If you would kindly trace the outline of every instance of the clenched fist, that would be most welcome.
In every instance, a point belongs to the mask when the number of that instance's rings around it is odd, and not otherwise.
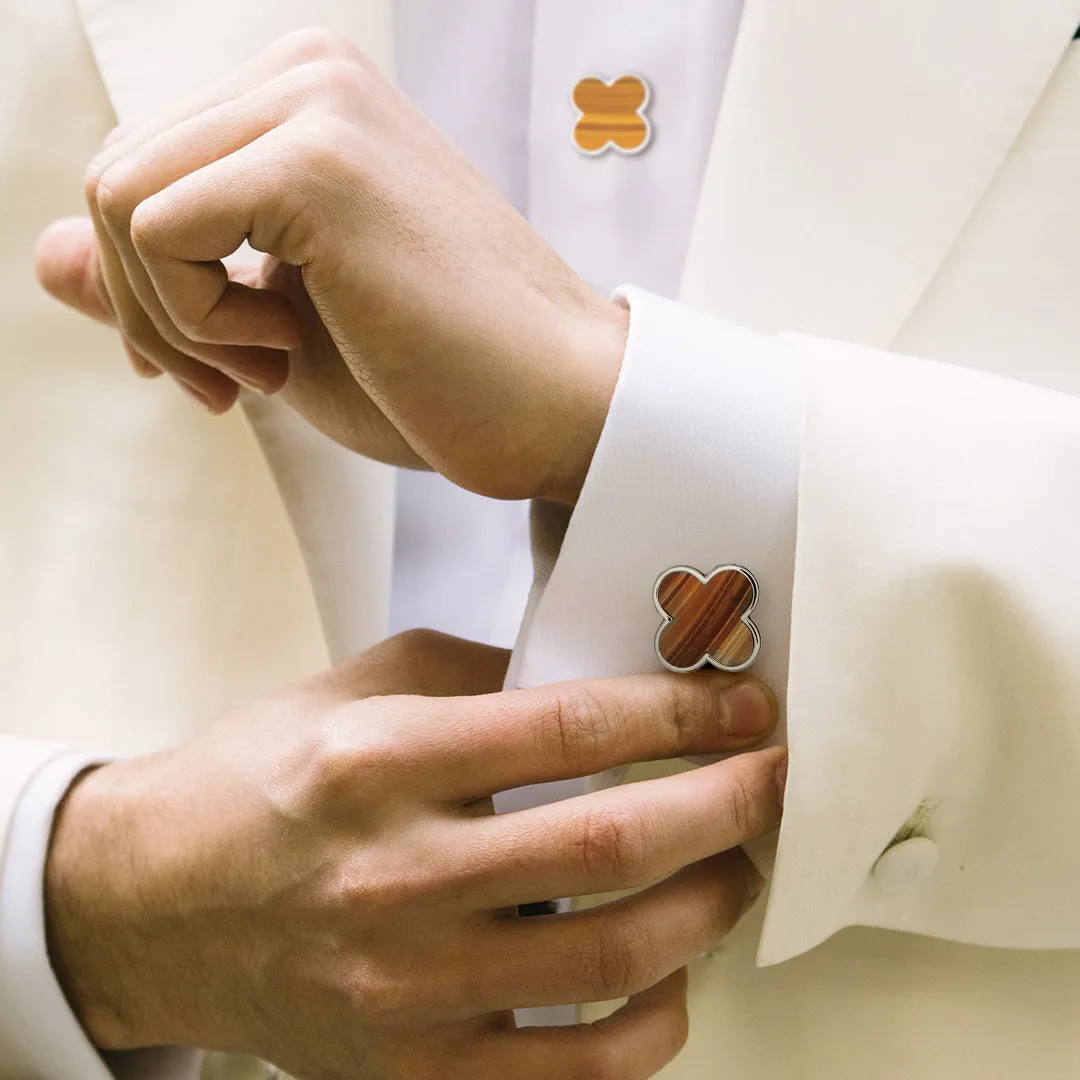
[[[589,288],[422,114],[352,45],[321,30],[286,37],[243,69],[170,112],[116,133],[88,170],[86,189],[92,220],[67,220],[46,231],[39,248],[38,275],[54,295],[118,326],[136,365],[145,374],[168,371],[213,412],[229,408],[239,383],[284,394],[316,426],[350,448],[385,461],[433,467],[461,486],[496,497],[575,501],[604,421],[626,344],[628,313]],[[222,262],[246,242],[262,255],[228,271]]]

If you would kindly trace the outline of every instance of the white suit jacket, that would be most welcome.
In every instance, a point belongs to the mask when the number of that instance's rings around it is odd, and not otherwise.
[[[666,564],[754,561],[761,543],[794,545],[790,647],[786,667],[791,774],[770,899],[718,955],[694,971],[692,1042],[668,1076],[807,1077],[1074,1077],[1080,1069],[1080,616],[1073,537],[1080,523],[1080,354],[1080,53],[1070,47],[1080,0],[941,0],[900,5],[881,0],[748,1],[686,269],[682,305],[632,293],[631,343],[608,425],[557,562],[551,547],[514,665],[518,682],[652,667],[651,581]],[[79,9],[94,60],[66,3],[50,0],[15,10],[27,29],[6,47],[5,139],[30,148],[4,176],[9,205],[33,210],[5,216],[3,325],[17,393],[6,396],[5,631],[2,686],[14,688],[0,746],[0,823],[59,741],[132,751],[180,738],[226,706],[323,662],[320,621],[333,653],[358,647],[381,632],[391,503],[386,471],[345,457],[296,426],[263,423],[272,403],[251,408],[252,429],[276,433],[264,456],[278,469],[304,469],[304,499],[332,499],[345,483],[368,503],[356,535],[312,535],[302,502],[283,510],[255,441],[240,419],[204,421],[162,387],[139,386],[117,363],[108,336],[61,314],[33,291],[28,266],[33,234],[56,213],[77,210],[78,176],[110,120],[96,69],[120,115],[142,110],[229,68],[292,25],[335,24],[385,62],[391,29],[385,0],[211,4],[85,0]],[[769,440],[768,415],[732,414],[722,371],[736,360],[796,369],[804,397],[797,512],[789,534],[764,537],[725,519],[725,456],[734,426]],[[96,110],[96,127],[66,109],[72,94]]]

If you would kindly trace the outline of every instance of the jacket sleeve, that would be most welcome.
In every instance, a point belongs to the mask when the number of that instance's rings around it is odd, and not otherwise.
[[[669,566],[744,563],[760,578],[762,651],[757,671],[782,692],[791,756],[786,802],[759,956],[766,965],[794,957],[850,924],[885,927],[989,946],[1050,949],[1080,946],[1080,494],[1080,399],[967,369],[819,339],[753,333],[635,289],[624,289],[631,308],[631,330],[622,374],[591,470],[550,575],[540,584],[511,669],[519,683],[654,669],[652,584]]]

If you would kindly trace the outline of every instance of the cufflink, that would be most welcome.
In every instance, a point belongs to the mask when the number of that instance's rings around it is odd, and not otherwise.
[[[655,635],[654,646],[658,660],[668,670],[678,673],[689,673],[709,664],[723,671],[739,672],[748,668],[756,660],[760,647],[760,633],[750,616],[756,605],[760,591],[755,577],[748,569],[737,565],[722,565],[705,574],[691,567],[679,566],[667,570],[660,575],[654,587],[654,603],[663,620]]]
[[[628,155],[639,153],[645,149],[651,137],[651,123],[645,114],[651,95],[649,86],[639,75],[623,75],[610,82],[595,76],[583,78],[574,86],[572,102],[579,115],[573,134],[574,146],[586,156],[596,156],[611,148]]]

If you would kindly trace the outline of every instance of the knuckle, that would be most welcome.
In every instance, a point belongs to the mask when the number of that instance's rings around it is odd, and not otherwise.
[[[135,126],[134,122],[129,121],[118,124],[111,129],[103,141],[102,146],[102,152],[107,151],[118,144],[131,133]]]
[[[401,955],[399,950],[392,955],[385,954],[356,963],[346,979],[345,992],[354,1006],[373,1026],[386,1028],[421,1027],[449,1023],[481,1014],[483,1007],[474,1007],[470,1001],[469,983],[443,955]]]
[[[351,757],[332,741],[324,738],[317,741],[315,745],[309,748],[301,775],[300,791],[313,795],[319,804],[335,804],[343,790],[347,788],[352,766]]]
[[[97,206],[97,196],[102,174],[106,166],[105,156],[102,152],[92,160],[85,171],[83,181],[83,190],[86,203],[92,207]]]
[[[384,913],[402,906],[404,900],[402,883],[397,876],[370,866],[347,866],[338,870],[325,888],[324,899],[327,908],[341,918],[350,918],[360,914]]]
[[[632,1080],[642,1076],[640,1057],[635,1050],[641,1043],[632,1048],[625,1042],[595,1030],[597,1037],[586,1043],[581,1054],[566,1073],[570,1080]],[[686,1001],[684,996],[681,1001],[663,1010],[663,1016],[642,1031],[642,1037],[658,1057],[666,1063],[674,1059],[686,1045],[690,1029]]]
[[[144,251],[158,246],[165,223],[161,206],[156,200],[152,199],[141,202],[130,210],[129,236],[137,250]]]
[[[480,1016],[490,1012],[497,1006],[493,999],[498,996],[497,991],[493,992],[490,979],[482,979],[474,963],[458,960],[449,962],[444,961],[436,965],[439,973],[439,979],[425,984],[426,988],[424,1003],[425,1011],[438,1011],[445,1017],[465,1018]]]
[[[693,750],[698,747],[706,749],[714,746],[723,729],[722,721],[726,714],[726,694],[731,685],[731,678],[725,673],[703,673],[691,678],[677,675],[665,676],[662,704],[662,713],[668,725],[672,748],[681,751]]]
[[[305,111],[302,125],[296,138],[296,154],[308,170],[310,193],[321,192],[335,185],[343,171],[352,170],[363,176],[362,171],[353,160],[354,133],[347,121],[332,111],[315,107]]]
[[[172,363],[166,343],[143,310],[139,308],[138,312],[117,312],[117,321],[120,332],[128,341],[134,350],[147,359],[161,366],[163,370],[170,370]]]
[[[685,997],[677,1006],[669,1011],[668,1020],[666,1054],[668,1060],[674,1059],[684,1048],[688,1040],[690,1032],[689,1014]]]
[[[552,697],[540,729],[542,739],[546,741],[548,754],[556,760],[560,766],[570,770],[589,767],[605,747],[614,744],[618,726],[617,707],[611,696],[586,684],[578,684],[559,689]]]
[[[295,64],[301,64],[332,59],[349,60],[355,63],[363,59],[365,54],[344,35],[326,26],[314,25],[293,31],[281,39],[280,43],[286,54]]]
[[[105,178],[108,173],[111,182],[115,182],[120,174],[116,167],[119,159],[115,147],[107,142],[88,164],[83,177],[83,189],[86,202],[92,207],[99,206],[105,186]],[[105,191],[105,197],[112,193]]]
[[[185,340],[185,344],[190,343],[197,345],[211,345],[228,344],[222,340],[221,335],[212,333],[207,327],[205,320],[199,320],[187,315],[177,312],[175,319],[176,326]]]
[[[322,61],[318,66],[318,77],[321,87],[335,99],[347,103],[353,102],[367,91],[369,84],[368,70],[352,61],[341,58],[333,58]]]
[[[610,923],[597,934],[593,964],[598,987],[605,997],[611,999],[627,996],[639,989],[646,974],[646,965],[642,956],[642,940],[624,926]]]
[[[377,652],[380,660],[384,659],[388,662],[398,661],[405,663],[426,659],[443,651],[447,643],[456,640],[436,630],[417,628],[401,632],[387,639],[371,652]]]
[[[571,1070],[568,1080],[627,1080],[634,1075],[630,1070],[624,1056],[615,1049],[609,1041],[598,1041],[587,1049],[578,1063]]]
[[[447,875],[441,871],[439,854],[428,852],[422,859],[418,850],[411,857],[384,851],[380,854],[356,859],[329,872],[320,889],[321,905],[331,922],[347,927],[369,922],[391,927],[402,917],[414,918],[417,909],[427,909],[447,892]]]
[[[115,163],[110,165],[98,176],[95,192],[95,202],[99,211],[106,220],[112,222],[128,221],[139,205],[139,197],[129,172],[121,164]]]
[[[354,973],[346,980],[345,995],[357,1008],[371,1026],[386,1028],[396,1027],[407,1020],[414,1014],[418,989],[412,982],[391,971],[369,965]]]
[[[380,782],[393,772],[398,756],[387,726],[381,723],[377,714],[387,699],[371,698],[359,703],[347,703],[329,711],[319,735],[313,739],[307,754],[306,766],[302,771],[302,788],[313,795],[325,809],[354,805],[360,792],[381,788]],[[363,717],[357,714],[362,707]]]
[[[734,834],[740,837],[752,837],[759,831],[763,816],[761,801],[762,797],[753,781],[752,775],[744,768],[735,768],[731,772],[727,794],[727,813],[730,825]]]
[[[589,810],[582,816],[576,841],[579,848],[579,859],[588,878],[606,887],[637,884],[644,880],[649,870],[648,848],[644,823],[639,815],[627,808],[606,807]]]
[[[711,682],[706,678],[687,678],[682,675],[664,679],[661,706],[658,713],[667,723],[670,742],[673,748],[679,750],[693,747],[699,742],[704,720],[710,713],[708,697],[703,694],[703,685]]]

